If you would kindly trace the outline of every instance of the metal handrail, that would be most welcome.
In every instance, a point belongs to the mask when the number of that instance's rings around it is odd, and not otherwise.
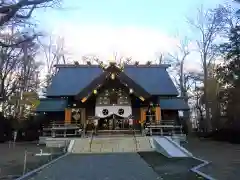
[[[160,125],[150,125],[146,126],[149,128],[182,128],[182,126],[180,125],[164,125],[158,124]]]
[[[135,129],[132,129],[134,141],[136,148],[135,146],[136,150],[137,152],[138,150],[138,142],[136,136]]]
[[[42,127],[44,131],[45,128],[45,130],[57,128],[80,128],[80,125],[78,124],[71,124],[61,123],[55,124],[57,123],[52,123],[46,126],[44,124]]]
[[[89,150],[91,153],[92,144],[93,138],[94,130],[92,130],[91,135],[90,141],[89,144]]]
[[[182,128],[182,126],[170,125],[150,125],[146,127],[149,129],[149,132],[151,136],[154,135],[159,135],[163,136],[166,135],[170,135],[172,136],[177,134],[182,135],[183,135]],[[171,133],[170,134],[168,130],[167,133],[164,129],[166,128],[167,129],[171,128],[169,129],[171,129]],[[159,130],[159,132],[155,132],[151,131],[154,130],[152,129]]]

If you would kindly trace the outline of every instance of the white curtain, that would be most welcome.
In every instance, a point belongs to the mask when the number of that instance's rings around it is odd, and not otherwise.
[[[131,106],[121,106],[118,105],[114,106],[96,106],[95,109],[95,116],[102,118],[104,118],[110,116],[114,114],[121,117],[126,118],[130,116],[131,114],[132,116],[132,110]],[[106,109],[108,112],[108,114],[104,114],[103,111],[104,110]],[[119,114],[119,110],[121,109],[122,111],[123,112]]]

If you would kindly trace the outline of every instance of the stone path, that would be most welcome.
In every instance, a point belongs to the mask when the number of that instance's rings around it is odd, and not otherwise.
[[[82,155],[78,154],[72,154],[65,157],[61,159],[55,163],[44,169],[35,176],[30,179],[32,180],[70,180],[68,179],[75,180],[154,180],[161,179],[158,174],[154,172],[152,168],[136,153],[112,153],[110,154],[86,154]]]

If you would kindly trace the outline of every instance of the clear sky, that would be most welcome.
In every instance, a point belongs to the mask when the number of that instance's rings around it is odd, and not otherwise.
[[[174,36],[178,33],[182,36],[188,35],[189,28],[186,22],[186,17],[190,17],[194,18],[196,15],[196,9],[202,5],[206,8],[212,8],[228,0],[141,0],[65,0],[63,4],[64,10],[42,10],[35,13],[36,17],[39,21],[39,26],[43,29],[53,33],[58,36],[62,36],[65,40],[66,48],[68,52],[72,55],[71,59],[75,59],[88,54],[96,55],[102,58],[110,58],[115,51],[121,56],[131,56],[133,59],[142,61],[153,60],[161,52],[169,52],[178,39]]]

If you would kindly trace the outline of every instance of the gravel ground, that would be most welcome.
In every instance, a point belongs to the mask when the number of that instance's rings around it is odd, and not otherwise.
[[[200,169],[203,172],[210,175],[214,178],[218,179],[219,180],[238,180],[240,176],[240,145],[238,144],[232,144],[224,142],[220,142],[208,140],[201,140],[197,138],[189,138],[188,142],[190,142],[184,145],[188,149],[193,153],[193,155],[199,158],[212,162],[211,164],[207,166]]]
[[[55,163],[51,165],[47,168],[40,172],[34,177],[30,178],[32,180],[70,180],[68,179],[75,180],[154,180],[161,179],[157,173],[136,153],[112,153],[110,154],[99,154],[73,155],[69,155],[59,160]]]
[[[25,151],[30,152],[27,156],[26,172],[30,171],[44,164],[50,160],[51,160],[51,157],[47,156],[37,157],[32,154],[39,153],[41,148],[44,152],[51,152],[49,151],[55,152],[59,152],[59,149],[49,149],[44,146],[39,146],[35,143],[31,143],[27,142],[28,143],[18,143],[13,147],[9,147],[9,144],[0,144],[0,179],[3,177],[10,175],[21,175],[23,174],[23,170],[24,158]],[[52,156],[52,160],[53,159],[60,155]]]

